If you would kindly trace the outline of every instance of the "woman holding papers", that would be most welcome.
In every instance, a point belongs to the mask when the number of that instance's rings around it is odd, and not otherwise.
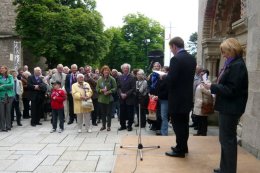
[[[220,169],[215,169],[214,172],[223,173],[236,173],[237,165],[237,140],[236,135],[237,125],[241,117],[245,110],[248,96],[248,75],[247,68],[243,59],[243,51],[242,47],[238,41],[234,38],[230,38],[223,41],[220,46],[221,53],[226,60],[224,66],[221,70],[217,80],[217,84],[204,84],[205,89],[210,89],[212,94],[216,94],[215,110],[219,111],[219,139],[221,146],[221,152]]]
[[[209,114],[214,112],[213,107],[213,98],[209,90],[204,87],[203,84],[204,83],[210,84],[211,83],[208,79],[209,71],[207,70],[203,70],[200,75],[204,78],[201,84],[199,84],[196,88],[194,97],[194,105],[193,114],[196,115],[197,118],[198,128],[197,134],[194,134],[194,136],[207,136],[207,130],[208,124],[207,120],[208,114]],[[211,110],[213,111],[208,112],[204,112],[204,107],[202,106],[207,105],[211,106]]]

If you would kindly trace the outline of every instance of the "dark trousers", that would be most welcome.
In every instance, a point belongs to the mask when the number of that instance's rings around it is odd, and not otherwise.
[[[59,118],[59,125],[60,129],[62,129],[63,131],[64,127],[64,109],[62,108],[63,109],[52,110],[52,123],[53,129],[55,129],[56,131],[57,127],[57,121]]]
[[[43,105],[44,98],[40,99],[31,100],[31,124],[34,125],[38,124],[40,122],[40,118],[43,117],[44,114]]]
[[[197,134],[205,136],[207,135],[208,122],[207,120],[208,116],[197,116],[198,128]]]
[[[199,117],[200,116],[193,114],[192,113],[191,117],[193,124],[194,127],[197,127],[198,125],[198,123],[199,119],[198,121]]]
[[[221,146],[221,154],[220,167],[221,173],[236,173],[237,165],[237,134],[236,132],[238,123],[241,116],[242,115],[229,115],[220,113],[219,116],[219,139]]]
[[[126,126],[126,120],[128,120],[128,127],[132,127],[133,122],[134,118],[134,105],[128,105],[125,103],[121,103],[120,106],[120,123],[121,127],[125,128]]]
[[[179,113],[172,115],[172,117],[173,129],[176,135],[176,147],[177,151],[181,153],[185,153],[188,149],[188,145],[189,131],[189,113]]]
[[[98,99],[92,99],[93,104],[94,108],[94,109],[91,113],[92,126],[93,125],[97,123],[97,118],[98,114],[97,113],[99,108],[98,107]]]
[[[23,118],[29,118],[30,117],[29,112],[29,106],[30,108],[29,104],[30,100],[26,98],[21,99],[23,100],[23,104],[24,108],[23,113]]]
[[[112,103],[107,104],[101,103],[99,103],[99,106],[102,119],[102,126],[105,127],[106,127],[106,123],[107,125],[107,127],[111,127],[111,109]]]
[[[75,121],[73,120],[76,119],[76,115],[74,113],[74,105],[73,98],[71,94],[68,94],[69,108],[69,121],[71,122]]]
[[[11,129],[11,108],[13,100],[13,97],[8,97],[6,101],[0,101],[0,129],[2,130]]]
[[[14,111],[16,114],[16,118],[17,124],[20,124],[21,122],[21,113],[19,107],[19,97],[18,97],[14,99],[13,99],[11,111],[11,120],[13,123],[14,119]]]

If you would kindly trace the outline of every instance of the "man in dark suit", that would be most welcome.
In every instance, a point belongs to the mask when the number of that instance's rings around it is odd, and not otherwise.
[[[47,90],[47,86],[43,81],[40,76],[41,76],[41,70],[39,67],[35,67],[37,68],[34,68],[34,75],[29,76],[28,79],[27,87],[28,89],[28,97],[31,102],[31,126],[42,125],[40,122],[40,118],[43,117],[43,103],[45,95],[45,93]]]
[[[196,61],[194,57],[189,54],[184,48],[184,43],[183,39],[179,37],[174,37],[176,38],[171,39],[169,43],[171,51],[175,56],[171,58],[170,63],[169,72],[166,78],[169,89],[168,95],[169,113],[173,126],[174,131],[176,135],[176,147],[171,147],[171,151],[166,153],[167,156],[178,157],[185,157],[185,153],[188,153],[188,143],[187,145],[189,134],[189,114],[192,108],[193,102],[193,84],[196,65]]]
[[[119,131],[127,129],[126,128],[126,120],[128,120],[127,130],[130,131],[132,131],[132,126],[134,119],[134,113],[135,97],[136,81],[133,75],[131,73],[130,75],[130,70],[131,66],[128,64],[126,63],[121,66],[121,67],[123,74],[119,77],[118,82],[118,94],[120,97],[120,123],[121,127],[118,129]]]
[[[76,83],[77,82],[77,78],[78,68],[76,64],[72,64],[74,65],[71,65],[71,73],[66,76],[65,83],[65,89],[67,93],[67,97],[69,102],[69,120],[68,124],[72,124],[74,121],[75,118],[76,120],[76,115],[74,113],[74,107],[73,103],[74,105],[73,98],[71,92],[71,88],[72,84]]]

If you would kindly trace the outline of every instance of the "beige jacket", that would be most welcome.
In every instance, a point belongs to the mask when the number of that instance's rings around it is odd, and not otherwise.
[[[202,103],[208,103],[212,101],[213,101],[210,90],[205,89],[202,84],[199,84],[196,89],[195,92],[195,96],[194,105],[193,114],[200,116],[207,116],[207,114],[205,114],[203,115],[201,111]]]
[[[72,92],[74,107],[74,113],[77,114],[81,113],[85,113],[93,111],[93,109],[89,109],[84,107],[82,107],[82,99],[79,97],[84,96],[91,97],[93,93],[90,86],[87,82],[83,82],[83,87],[79,85],[78,81],[77,83],[72,84]]]

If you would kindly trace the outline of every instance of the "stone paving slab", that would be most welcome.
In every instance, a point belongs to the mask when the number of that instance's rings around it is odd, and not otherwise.
[[[47,136],[43,141],[42,139],[41,143],[45,143],[49,144],[54,143],[52,144],[57,144],[61,143],[62,139],[63,141],[65,137],[66,139],[66,135],[64,134],[55,134],[54,132],[54,134]]]
[[[9,166],[13,163],[14,163],[14,160],[0,160],[0,171],[3,171]]]
[[[90,171],[94,172],[98,161],[90,160],[87,160],[83,161],[71,161],[66,169],[66,171],[76,172],[80,171],[85,172],[92,172]]]
[[[45,160],[40,164],[43,166],[49,166],[54,165],[57,160],[58,160],[60,156],[47,156]]]
[[[40,166],[33,172],[36,173],[63,173],[65,169],[66,166]]]
[[[45,156],[24,156],[22,157],[9,166],[6,170],[9,171],[34,171],[40,164],[45,158]]]
[[[24,151],[39,151],[43,149],[46,145],[47,144],[15,144],[14,146],[9,149],[9,150]]]
[[[58,145],[61,146],[69,146],[76,147],[80,146],[82,142],[83,142],[85,138],[81,137],[77,137],[77,135],[69,135]]]
[[[43,155],[62,155],[67,148],[68,147],[59,147],[56,145],[49,144],[38,154]]]
[[[96,143],[98,144],[82,144],[79,148],[79,150],[89,150],[87,151],[92,150],[114,150],[115,144],[102,144]]]
[[[88,152],[84,151],[67,151],[61,156],[60,160],[85,160],[88,154]]]
[[[19,151],[17,151],[13,154],[20,155],[35,155],[39,153],[39,150],[33,151],[27,150],[29,151],[23,150]]]
[[[113,118],[111,131],[99,131],[101,127],[101,124],[92,127],[92,133],[87,133],[84,129],[82,133],[77,133],[77,125],[74,123],[70,125],[65,124],[65,130],[61,133],[50,133],[51,127],[50,121],[42,121],[43,126],[30,127],[30,120],[22,120],[23,127],[14,126],[11,132],[4,133],[0,132],[0,172],[9,173],[35,173],[39,172],[45,173],[51,172],[56,173],[60,172],[73,173],[112,173],[115,162],[115,158],[118,157],[116,151],[120,146],[121,138],[127,136],[136,136],[138,133],[138,129],[134,127],[132,132],[128,132],[127,130],[121,131],[116,130],[120,127],[118,120]],[[148,125],[147,128],[142,130],[142,134],[145,136],[154,136],[156,132],[149,130]],[[173,133],[171,129],[169,129],[171,134]]]
[[[110,156],[101,156],[98,163],[96,170],[97,172],[102,171],[111,171],[113,169],[114,165],[114,164],[116,157],[117,156],[114,155]]]
[[[11,155],[6,159],[11,160],[17,160],[23,156],[21,155]]]
[[[64,161],[58,160],[55,164],[55,166],[67,166],[70,162],[71,161],[66,161],[68,160]]]
[[[110,156],[114,155],[114,151],[89,151],[88,157],[89,156]]]
[[[2,160],[6,159],[16,151],[1,150],[0,153],[0,160]]]

